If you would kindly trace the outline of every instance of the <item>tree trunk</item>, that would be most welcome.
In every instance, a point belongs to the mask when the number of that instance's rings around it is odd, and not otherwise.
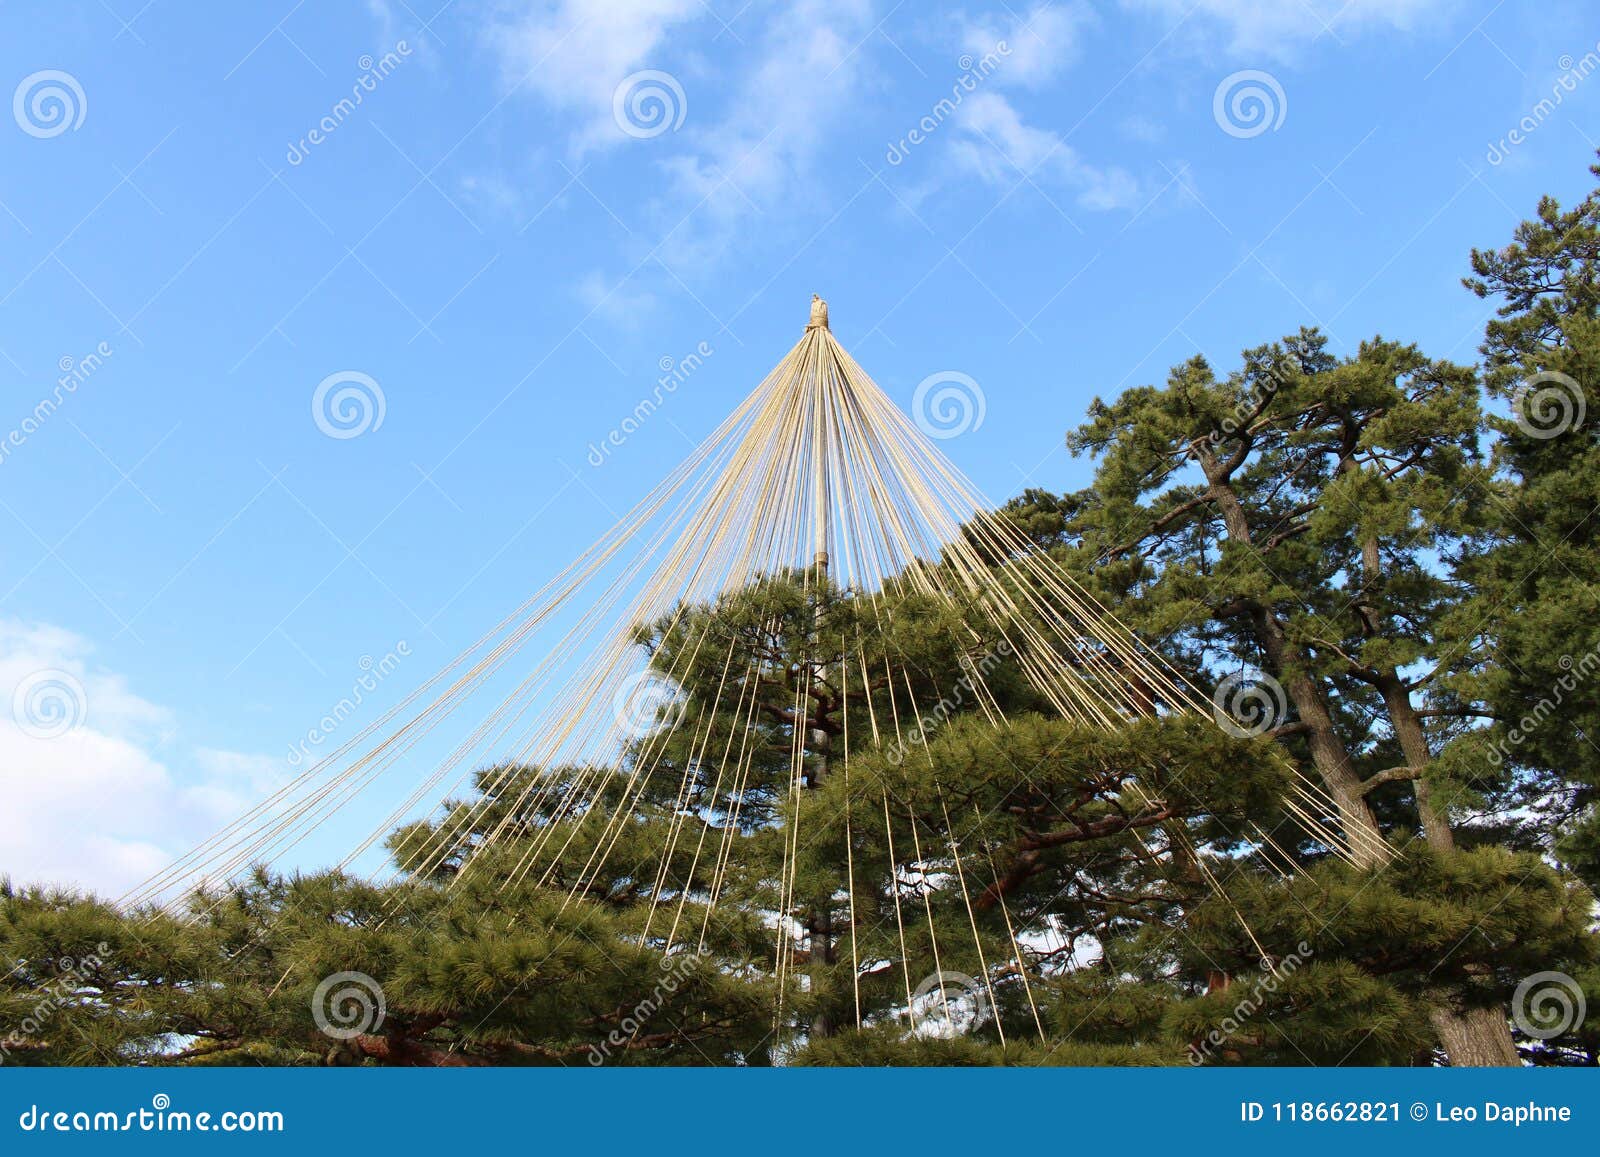
[[[810,925],[811,965],[813,996],[820,997],[820,984],[825,978],[829,967],[836,962],[833,944],[831,911],[825,908],[811,916]],[[831,1036],[834,1030],[832,1019],[825,1010],[816,1012],[811,1025],[811,1037],[816,1038]]]
[[[1382,865],[1383,836],[1362,790],[1361,780],[1352,765],[1347,749],[1338,735],[1321,687],[1309,676],[1302,673],[1289,676],[1284,685],[1294,702],[1300,721],[1306,728],[1306,736],[1313,763],[1333,800],[1347,838],[1348,851],[1354,864],[1362,868],[1373,868]],[[1277,649],[1281,654],[1289,648],[1280,640]],[[1274,648],[1268,647],[1269,658]]]
[[[1269,608],[1257,604],[1249,611],[1255,633],[1275,677],[1279,679],[1292,700],[1305,731],[1313,763],[1334,802],[1353,863],[1366,869],[1381,864],[1382,834],[1362,792],[1360,779],[1354,770],[1344,744],[1337,734],[1323,688],[1305,672],[1304,655],[1290,643]],[[1252,534],[1244,507],[1226,478],[1218,475],[1219,466],[1202,462],[1230,540],[1250,545]]]
[[[810,914],[808,923],[812,993],[813,999],[819,999],[830,968],[835,962],[832,929],[832,913],[829,901],[825,901]],[[814,757],[812,773],[808,786],[812,788],[820,787],[828,773],[832,746],[831,735],[825,727],[817,727],[811,734]],[[835,1029],[826,1011],[820,1011],[814,1016],[811,1027],[811,1035],[818,1038],[830,1036]]]
[[[1462,1013],[1444,1002],[1429,1015],[1451,1064],[1458,1067],[1516,1065],[1520,1063],[1504,1011],[1491,1008],[1475,1008]],[[1432,758],[1423,723],[1416,713],[1409,692],[1393,670],[1380,673],[1378,683],[1408,767],[1422,770]],[[1437,851],[1448,853],[1456,849],[1446,810],[1434,802],[1426,776],[1420,773],[1412,780],[1419,817],[1426,842]],[[1433,995],[1443,1001],[1443,993]]]
[[[1446,809],[1436,805],[1422,769],[1433,759],[1424,728],[1412,704],[1409,691],[1393,667],[1375,669],[1375,684],[1383,699],[1407,765],[1419,773],[1412,779],[1414,796],[1425,840],[1437,850],[1447,852],[1455,849]],[[1380,586],[1382,574],[1380,546],[1376,537],[1368,537],[1362,544],[1364,591],[1356,609],[1368,638],[1382,634],[1387,620],[1366,598],[1366,591]],[[1340,472],[1355,468],[1347,457],[1341,461]]]
[[[1355,866],[1371,869],[1381,865],[1381,834],[1345,745],[1336,732],[1323,687],[1305,672],[1304,655],[1289,641],[1268,608],[1257,606],[1250,612],[1255,631],[1275,675],[1281,679],[1305,730],[1312,760],[1336,806]],[[1515,1065],[1519,1061],[1505,1017],[1498,1010],[1479,1008],[1458,1012],[1449,1003],[1445,993],[1434,993],[1440,1005],[1429,1015],[1452,1066]],[[1402,682],[1395,676],[1389,685],[1379,684],[1409,766],[1424,767],[1431,758],[1425,733]],[[1206,472],[1230,539],[1249,544],[1252,533],[1242,504],[1227,480],[1208,466]],[[1455,847],[1444,810],[1436,806],[1421,776],[1414,781],[1419,813],[1428,843],[1443,851]],[[1363,564],[1376,577],[1380,561],[1375,541],[1363,545]],[[1359,608],[1370,630],[1377,629],[1371,607]]]
[[[1480,1007],[1461,1012],[1441,1007],[1431,1013],[1430,1018],[1451,1065],[1455,1067],[1517,1066],[1520,1062],[1504,1014],[1497,1009]]]
[[[1421,772],[1431,760],[1432,756],[1423,725],[1411,701],[1409,692],[1396,672],[1390,670],[1379,672],[1378,688],[1383,697],[1407,766],[1419,772],[1412,780],[1415,799],[1424,836],[1430,846],[1442,852],[1454,851],[1455,845],[1446,810],[1434,802],[1430,786]]]

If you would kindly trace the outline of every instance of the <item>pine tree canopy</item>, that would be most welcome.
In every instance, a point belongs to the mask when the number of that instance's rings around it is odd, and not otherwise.
[[[1528,994],[1531,979],[1558,974],[1568,1001],[1600,1010],[1600,414],[1584,416],[1585,391],[1600,383],[1600,189],[1569,209],[1546,197],[1504,248],[1472,250],[1467,289],[1497,306],[1475,367],[1378,335],[1343,353],[1314,328],[1264,341],[1224,367],[1197,356],[1076,416],[1066,444],[1094,464],[1091,482],[1076,493],[1023,492],[999,516],[1216,706],[1215,719],[1182,712],[1135,679],[1116,728],[1073,717],[1034,677],[1047,661],[1102,689],[1121,658],[1096,638],[1030,651],[1017,635],[1061,618],[1009,542],[975,524],[868,592],[818,571],[778,569],[632,626],[632,646],[676,691],[610,767],[577,760],[476,766],[468,791],[388,834],[391,883],[330,871],[285,875],[266,868],[200,888],[180,906],[129,907],[10,882],[0,890],[0,1050],[15,1064],[766,1065],[1245,1065],[1600,1064],[1600,1016],[1554,1018]],[[970,559],[1023,609],[1008,628],[965,583]],[[1352,834],[1346,855],[1315,824]]]

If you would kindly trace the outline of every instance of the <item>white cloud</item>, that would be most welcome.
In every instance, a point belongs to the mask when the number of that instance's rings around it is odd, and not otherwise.
[[[1089,164],[1055,132],[1028,126],[1007,98],[995,92],[982,92],[970,97],[961,108],[950,153],[957,166],[995,187],[1011,188],[1027,173],[1040,185],[1053,184],[1075,191],[1077,204],[1093,210],[1124,208],[1137,204],[1140,184],[1123,169]]]
[[[90,662],[91,646],[82,637],[56,627],[0,620],[0,790],[7,804],[0,812],[0,872],[20,882],[45,882],[89,889],[114,897],[166,865],[175,855],[233,816],[283,771],[267,758],[216,750],[197,752],[200,774],[187,781],[177,780],[166,765],[176,731],[171,713],[131,692],[123,678]]]
[[[716,262],[749,233],[751,220],[762,219],[766,236],[782,231],[784,220],[810,221],[823,201],[815,170],[842,119],[860,98],[861,78],[871,68],[864,43],[876,22],[873,0],[804,0],[771,6],[738,23],[737,40],[724,36],[730,50],[716,55],[720,72],[697,53],[668,39],[692,22],[712,20],[701,0],[563,0],[499,14],[488,29],[508,84],[521,83],[548,107],[570,117],[568,148],[574,155],[622,145],[647,151],[665,177],[649,198],[649,210],[662,242],[656,254],[677,272]],[[629,137],[614,123],[612,101],[619,82],[644,68],[669,72],[685,91],[685,123],[669,135],[642,142]],[[579,288],[580,297],[597,298],[592,279]]]
[[[498,173],[486,172],[462,176],[456,183],[457,197],[486,218],[511,221],[517,220],[523,205],[523,195],[515,185]]]
[[[1122,208],[1138,203],[1140,183],[1119,167],[1093,165],[1067,143],[1058,132],[1028,123],[1007,90],[1044,90],[1061,79],[1063,73],[1082,56],[1084,35],[1099,19],[1085,3],[1068,2],[956,19],[961,48],[975,60],[998,62],[983,77],[976,92],[963,98],[948,125],[947,164],[939,165],[924,181],[902,186],[901,196],[913,209],[945,183],[945,173],[973,176],[992,187],[1008,191],[1027,175],[1040,189],[1067,189],[1081,207],[1098,210]]]
[[[1453,7],[1453,0],[1122,0],[1124,8],[1157,13],[1173,21],[1188,16],[1188,22],[1202,26],[1208,21],[1220,28],[1231,51],[1241,56],[1260,55],[1282,58],[1321,36],[1343,36],[1384,29],[1410,31]]]
[[[1119,126],[1122,133],[1129,139],[1146,144],[1157,144],[1163,142],[1167,135],[1165,126],[1153,119],[1141,114],[1132,114],[1123,118]]]
[[[577,299],[596,317],[619,329],[636,330],[657,304],[655,295],[649,290],[640,286],[637,277],[625,283],[611,282],[599,271],[591,271],[580,279],[576,292]]]
[[[997,22],[991,14],[967,25],[961,32],[962,48],[980,60],[992,53],[999,53],[998,45],[1005,44],[1005,52],[993,77],[994,83],[1036,87],[1053,79],[1080,57],[1083,31],[1097,20],[1091,8],[1081,2],[1036,6],[1021,14],[1010,12],[1006,21]]]
[[[556,109],[576,115],[578,126],[572,142],[576,153],[629,141],[612,120],[612,97],[620,81],[640,68],[666,68],[667,62],[653,58],[672,27],[708,15],[699,0],[546,0],[535,3],[503,6],[490,23],[489,37],[501,60],[502,74],[507,88],[527,87]]]
[[[723,118],[689,135],[690,151],[666,162],[678,199],[666,209],[672,229],[661,254],[674,267],[714,262],[742,237],[751,219],[759,217],[780,232],[787,218],[808,219],[822,202],[816,172],[842,119],[855,109],[870,62],[862,46],[873,25],[873,5],[865,0],[798,0],[767,19],[760,44],[751,44],[752,66],[729,86]],[[846,163],[857,171],[853,155]]]
[[[415,61],[430,73],[437,72],[441,63],[434,37],[414,8],[407,7],[403,0],[366,0],[366,7],[375,27],[374,38],[372,42],[373,55],[379,57],[396,50],[396,46],[403,41],[406,45],[408,61]]]

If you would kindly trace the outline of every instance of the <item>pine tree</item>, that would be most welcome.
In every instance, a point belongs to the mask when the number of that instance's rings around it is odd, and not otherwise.
[[[1036,536],[1059,520],[1056,534],[1066,564],[1091,576],[1135,626],[1183,656],[1197,676],[1219,687],[1219,707],[1227,709],[1227,677],[1241,665],[1261,669],[1283,696],[1271,730],[1319,773],[1354,844],[1358,866],[1375,871],[1384,860],[1378,841],[1399,824],[1412,826],[1433,849],[1448,854],[1457,844],[1456,820],[1487,797],[1504,799],[1511,785],[1505,771],[1485,759],[1440,758],[1487,708],[1483,702],[1436,690],[1460,665],[1451,611],[1473,590],[1456,562],[1493,523],[1482,494],[1497,485],[1479,447],[1486,429],[1474,373],[1381,338],[1363,343],[1354,356],[1337,359],[1314,330],[1243,352],[1241,369],[1220,380],[1203,357],[1175,367],[1165,387],[1132,389],[1110,404],[1098,401],[1068,444],[1099,459],[1093,486],[1048,505],[1024,498],[1011,515]],[[1505,1019],[1478,1000],[1472,985],[1434,991],[1430,1016],[1455,1063],[1512,1063],[1517,1059]],[[1485,834],[1470,828],[1460,834],[1471,843]]]
[[[680,671],[684,701],[635,743],[639,776],[619,775],[591,808],[577,808],[579,768],[484,768],[474,796],[395,833],[388,848],[414,879],[382,888],[332,873],[280,879],[261,870],[235,886],[194,897],[186,919],[34,895],[12,896],[0,946],[30,962],[71,950],[91,931],[106,941],[104,972],[77,990],[67,1015],[42,1030],[38,1058],[84,1060],[67,1029],[91,1021],[108,1058],[193,1063],[575,1064],[920,1061],[1178,1063],[1183,1049],[1172,1038],[1111,1040],[1061,1033],[1054,988],[1085,946],[1127,937],[1146,925],[1175,926],[1210,894],[1199,857],[1225,862],[1249,816],[1272,813],[1289,780],[1263,743],[1229,738],[1206,721],[1147,719],[1112,733],[1049,716],[998,638],[973,638],[965,617],[942,601],[895,587],[880,605],[797,576],[782,576],[643,628],[638,638],[660,669]],[[384,1000],[384,1019],[338,1040],[324,1033],[329,977],[362,973]],[[935,971],[967,975],[983,1008],[961,1041],[944,1040],[950,1021],[914,991]],[[827,749],[829,774],[787,782],[793,744]],[[729,667],[751,673],[735,695],[725,693]],[[37,975],[17,975],[13,987],[20,1000]]]
[[[1498,250],[1473,250],[1470,289],[1499,305],[1483,346],[1490,390],[1508,413],[1495,419],[1496,456],[1506,481],[1491,496],[1500,517],[1493,533],[1479,542],[1468,567],[1479,597],[1462,607],[1457,634],[1473,643],[1478,663],[1463,674],[1462,692],[1489,702],[1496,723],[1481,740],[1490,757],[1516,770],[1522,800],[1540,820],[1529,837],[1540,844],[1559,836],[1559,853],[1595,887],[1600,887],[1600,762],[1593,740],[1600,731],[1600,490],[1600,416],[1592,411],[1594,384],[1600,381],[1600,189],[1564,211],[1553,197],[1542,198],[1535,218],[1518,225],[1511,243]]]
[[[500,765],[479,769],[470,794],[393,833],[386,847],[398,880],[376,884],[333,871],[283,877],[264,869],[190,897],[184,910],[122,910],[85,896],[0,885],[0,1060],[25,1064],[1237,1064],[1598,1063],[1600,1038],[1591,1021],[1546,1039],[1504,1016],[1513,993],[1534,973],[1563,971],[1600,1007],[1593,888],[1600,883],[1600,692],[1600,449],[1585,392],[1600,374],[1600,190],[1567,211],[1548,198],[1505,249],[1472,252],[1472,291],[1500,304],[1486,334],[1485,376],[1378,337],[1341,359],[1314,330],[1251,349],[1225,377],[1200,358],[1092,410],[1069,444],[1098,459],[1092,486],[1074,495],[1027,491],[1003,513],[1196,684],[1217,690],[1222,730],[1134,689],[1127,726],[1109,730],[1064,718],[990,614],[931,592],[961,587],[938,560],[913,566],[873,597],[829,583],[821,569],[773,575],[637,627],[634,644],[679,691],[613,767]],[[1292,763],[1319,776],[1352,843],[1353,864],[1288,821]],[[1027,581],[988,535],[968,539],[1012,592]],[[1095,679],[1104,666],[1065,645],[1047,660]],[[1250,669],[1262,672],[1237,718],[1228,691]]]

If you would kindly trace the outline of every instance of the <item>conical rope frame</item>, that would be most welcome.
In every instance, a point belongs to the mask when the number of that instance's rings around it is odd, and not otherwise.
[[[887,590],[948,601],[968,614],[971,639],[1002,639],[1009,657],[1062,718],[1109,730],[1147,714],[1214,713],[1211,702],[1001,516],[866,374],[830,333],[826,304],[816,299],[804,336],[708,439],[595,544],[470,647],[380,718],[197,847],[123,897],[122,904],[181,908],[197,885],[214,890],[258,864],[274,862],[397,770],[422,761],[425,741],[454,744],[338,866],[348,868],[402,821],[452,795],[483,768],[477,802],[461,805],[397,854],[388,879],[433,877],[448,859],[454,882],[470,877],[502,841],[516,834],[516,856],[494,860],[503,888],[528,879],[550,884],[552,865],[564,861],[568,900],[583,895],[606,868],[646,784],[658,778],[684,666],[715,657],[724,639],[695,637],[666,668],[637,641],[641,624],[672,630],[698,607],[787,575],[840,592],[888,614]],[[669,949],[704,933],[727,874],[738,823],[690,825],[679,808],[655,883],[644,934]],[[720,766],[718,790],[738,800],[752,759],[748,734],[715,736],[711,719],[754,720],[753,669],[732,671],[732,643],[712,700],[684,728],[690,747],[682,789],[707,761]],[[840,684],[889,686],[891,710],[871,716],[868,744],[903,751],[927,739],[916,724],[931,708],[894,669],[870,670],[866,645],[837,660]],[[1301,833],[1347,858],[1356,839],[1366,860],[1386,854],[1369,833],[1336,831],[1334,804],[1321,786],[1297,772],[1284,808]],[[791,918],[799,831],[789,832],[780,891],[776,974],[785,979],[805,931]],[[806,725],[810,695],[797,688],[789,783],[800,786],[829,758]],[[693,896],[699,923],[686,917],[690,892],[666,877],[680,838],[711,881]],[[927,845],[891,850],[906,862],[961,864],[950,825]],[[964,665],[974,703],[999,727],[1007,724],[981,664]],[[568,854],[579,816],[600,831],[574,880]],[[1293,858],[1258,827],[1248,837],[1257,850],[1293,871]],[[511,819],[538,809],[551,820],[531,835]],[[516,775],[525,769],[569,769],[569,775]],[[476,719],[469,728],[438,732],[456,718]],[[484,827],[493,800],[505,814]],[[1190,856],[1219,891],[1202,857]],[[887,796],[879,822],[892,827]],[[1005,914],[1014,950],[1020,933]],[[972,908],[965,876],[956,881]]]

